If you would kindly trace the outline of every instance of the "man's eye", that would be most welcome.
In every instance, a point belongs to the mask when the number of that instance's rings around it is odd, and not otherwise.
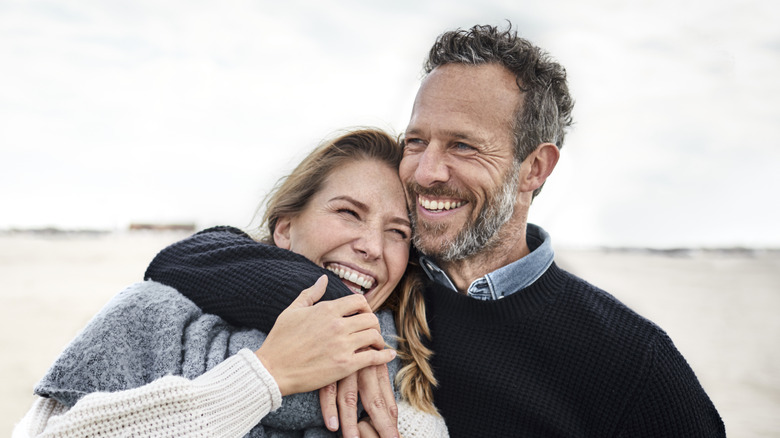
[[[465,143],[459,142],[458,142],[454,144],[454,148],[461,151],[473,151],[477,149]]]
[[[418,148],[423,147],[425,146],[425,142],[421,139],[417,138],[408,138],[404,140],[404,147],[407,148]]]

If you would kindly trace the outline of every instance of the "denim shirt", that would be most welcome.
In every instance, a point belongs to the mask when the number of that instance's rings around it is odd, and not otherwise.
[[[527,227],[527,243],[531,252],[522,258],[473,281],[467,290],[468,296],[482,300],[496,300],[512,294],[532,284],[549,268],[553,261],[554,255],[549,234],[540,227],[529,223]],[[430,259],[422,255],[419,262],[430,279],[457,292],[456,288],[447,274]]]

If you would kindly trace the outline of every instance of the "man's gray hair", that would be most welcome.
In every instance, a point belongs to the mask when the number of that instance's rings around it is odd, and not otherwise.
[[[453,63],[470,65],[495,64],[502,65],[515,75],[517,84],[523,94],[522,103],[516,114],[513,128],[515,140],[515,158],[519,164],[542,143],[553,143],[560,149],[563,145],[566,130],[573,123],[571,114],[574,103],[569,93],[565,69],[551,58],[547,53],[527,40],[517,36],[510,22],[506,30],[500,30],[496,27],[488,25],[477,25],[468,30],[459,29],[441,34],[431,49],[424,65],[425,74],[429,73],[437,67]],[[534,192],[534,197],[539,193],[541,187]]]

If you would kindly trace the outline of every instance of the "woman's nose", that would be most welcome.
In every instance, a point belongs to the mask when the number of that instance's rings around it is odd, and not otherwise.
[[[384,247],[384,239],[381,230],[366,230],[360,238],[356,240],[355,249],[362,254],[365,259],[372,260],[381,258]]]

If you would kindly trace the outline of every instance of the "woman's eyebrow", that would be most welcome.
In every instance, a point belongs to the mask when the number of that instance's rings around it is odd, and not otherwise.
[[[350,196],[346,195],[339,195],[341,196],[336,196],[330,199],[330,201],[335,201],[339,200],[348,202],[365,211],[370,210],[368,205]],[[395,216],[395,217],[390,218],[389,222],[392,223],[405,226],[411,228],[411,224],[408,217]]]
[[[389,222],[391,223],[400,225],[405,226],[411,228],[411,224],[408,218],[398,216],[394,216],[396,217],[391,218]]]
[[[357,207],[364,210],[368,210],[370,208],[366,204],[350,196],[346,195],[339,195],[341,196],[336,196],[330,199],[330,201],[337,201],[339,200],[348,202],[353,204]]]

